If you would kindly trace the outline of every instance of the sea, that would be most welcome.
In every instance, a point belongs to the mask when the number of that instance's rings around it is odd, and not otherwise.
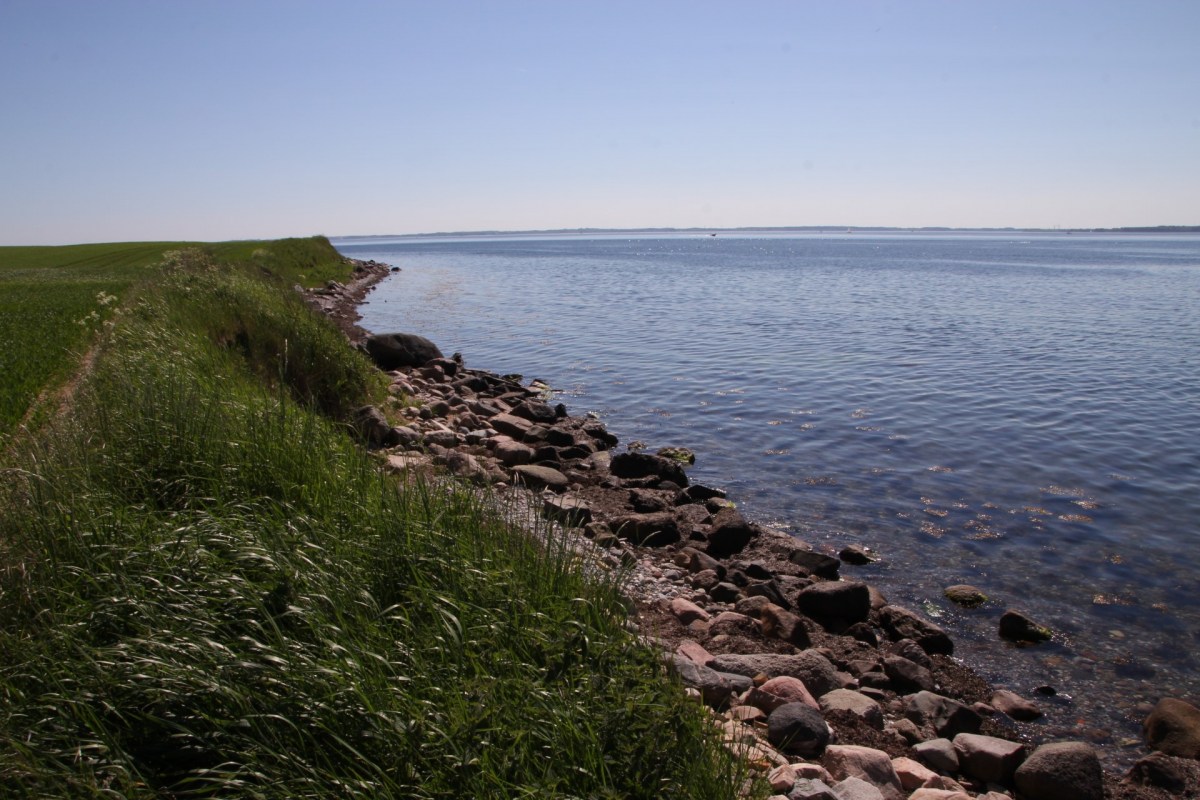
[[[821,233],[632,233],[348,238],[333,241],[342,254],[400,267],[371,294],[361,311],[367,330],[417,332],[474,367],[546,381],[574,415],[595,411],[625,446],[686,446],[697,453],[691,480],[725,488],[744,515],[834,553],[850,543],[871,548],[875,564],[843,567],[843,575],[873,583],[894,602],[927,614],[954,635],[958,657],[992,682],[1033,698],[1049,713],[1032,729],[1035,737],[1081,739],[1103,745],[1117,764],[1140,756],[1140,725],[1151,705],[1164,695],[1200,701],[1200,236],[1159,234],[848,232]],[[1018,610],[1055,633],[1050,643],[1019,648],[997,637],[998,618],[1007,609]],[[977,610],[961,609],[942,596],[945,586],[966,583],[980,588],[990,600]]]

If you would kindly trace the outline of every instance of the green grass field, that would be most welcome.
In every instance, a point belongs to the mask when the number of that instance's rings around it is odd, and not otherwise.
[[[166,251],[187,248],[187,243],[159,242],[153,243],[93,244],[54,247],[0,247],[0,384],[0,440],[18,424],[42,391],[63,381],[74,370],[104,321],[110,318],[130,285],[147,277]],[[278,272],[283,278],[309,286],[345,275],[345,266],[325,239],[293,239],[268,242],[231,242],[204,246],[216,257],[254,263],[265,270]]]
[[[746,772],[722,749],[712,720],[668,678],[658,656],[629,633],[617,578],[584,578],[560,543],[512,528],[473,488],[394,483],[349,436],[344,414],[384,393],[379,373],[327,321],[309,311],[290,285],[336,277],[323,240],[176,249],[154,266],[150,249],[83,250],[79,272],[45,252],[23,255],[33,306],[71,318],[100,290],[121,296],[121,309],[94,333],[95,364],[80,381],[68,413],[46,415],[33,435],[14,435],[0,476],[0,797],[26,798],[697,798],[728,800],[739,795]],[[79,298],[69,313],[55,308],[54,297]],[[72,362],[55,351],[61,380]]]

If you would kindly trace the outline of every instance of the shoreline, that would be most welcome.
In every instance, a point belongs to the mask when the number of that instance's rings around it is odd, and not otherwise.
[[[541,493],[544,514],[580,531],[614,568],[636,566],[630,588],[639,630],[662,649],[683,679],[715,710],[734,746],[753,762],[781,770],[790,759],[773,747],[763,724],[778,697],[764,698],[788,678],[819,687],[800,699],[824,715],[841,747],[849,743],[908,759],[930,743],[965,734],[1020,745],[1008,758],[1015,763],[1034,752],[1035,732],[1014,718],[1037,713],[1027,699],[998,693],[979,676],[952,658],[954,644],[941,628],[909,610],[888,605],[876,589],[856,580],[840,580],[840,567],[865,555],[844,551],[842,560],[820,553],[789,535],[747,521],[727,502],[721,489],[691,485],[677,461],[645,453],[616,453],[616,440],[598,420],[570,416],[562,404],[553,409],[540,398],[547,387],[530,388],[447,358],[438,357],[403,365],[379,363],[391,375],[393,395],[417,398],[423,406],[403,408],[408,424],[395,427],[374,423],[373,442],[393,470],[404,472],[441,469],[504,491],[518,484]],[[358,304],[392,269],[376,262],[354,262],[357,279],[309,294],[310,304],[332,317],[353,343],[361,344],[369,334],[356,325]],[[983,797],[990,784],[1012,788],[1014,766],[1000,783],[958,768],[940,770],[926,788],[965,789]],[[1162,791],[1107,773],[1103,781],[1111,797],[1159,797]],[[938,723],[938,714],[913,708],[912,698],[928,694],[961,721]],[[1187,774],[1195,764],[1168,756],[1149,756]]]

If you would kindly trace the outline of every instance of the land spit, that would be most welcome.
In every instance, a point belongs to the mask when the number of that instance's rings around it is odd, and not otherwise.
[[[617,452],[617,440],[595,416],[572,416],[563,404],[552,405],[550,387],[467,367],[459,354],[446,358],[434,344],[414,334],[370,335],[357,326],[357,305],[393,268],[374,262],[354,262],[354,280],[308,293],[309,303],[326,314],[391,377],[389,408],[360,408],[354,421],[356,431],[389,471],[410,475],[450,473],[510,499],[510,507],[532,508],[567,535],[576,554],[598,569],[620,572],[631,607],[631,623],[710,713],[729,747],[762,773],[778,796],[793,798],[1038,799],[1200,797],[1200,712],[1182,701],[1163,701],[1146,722],[1151,752],[1123,776],[1103,771],[1101,753],[1085,742],[1038,743],[1030,722],[1042,714],[1034,700],[994,688],[953,657],[954,643],[943,629],[914,611],[893,605],[874,587],[841,574],[872,557],[854,546],[835,555],[743,518],[721,489],[691,483],[684,465],[694,457],[686,448]],[[1012,616],[1006,635],[1035,639],[1042,631],[1032,624],[1013,627]],[[971,587],[952,587],[969,602]]]

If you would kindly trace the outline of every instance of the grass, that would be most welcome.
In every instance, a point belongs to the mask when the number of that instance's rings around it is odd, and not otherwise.
[[[0,587],[0,793],[7,797],[399,797],[730,798],[742,782],[703,714],[665,677],[659,658],[625,630],[625,604],[614,582],[583,578],[552,537],[547,545],[511,527],[472,491],[389,483],[347,435],[340,415],[381,390],[374,371],[322,320],[310,315],[285,285],[299,274],[317,274],[312,262],[277,254],[266,271],[260,245],[234,254],[189,250],[168,255],[149,283],[125,285],[123,310],[97,333],[99,355],[72,408],[14,447],[0,491],[0,542],[6,550]]]
[[[13,430],[28,412],[43,389],[60,383],[78,367],[81,358],[130,285],[151,275],[165,252],[187,248],[188,243],[149,243],[93,244],[58,247],[0,247],[0,340],[6,344],[0,351],[0,438]],[[203,247],[214,258],[252,263],[262,274],[309,286],[345,277],[346,269],[343,261],[325,238],[220,243]]]

